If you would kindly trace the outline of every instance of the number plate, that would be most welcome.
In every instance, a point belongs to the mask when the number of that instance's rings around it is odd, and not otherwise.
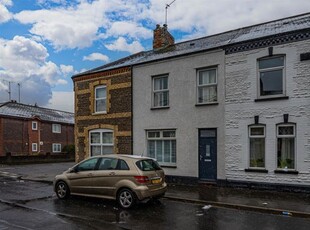
[[[161,183],[162,179],[160,178],[156,178],[158,179],[152,179],[152,184],[157,184]]]

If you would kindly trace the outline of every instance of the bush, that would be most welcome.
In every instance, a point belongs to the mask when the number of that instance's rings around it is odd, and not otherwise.
[[[70,154],[75,154],[75,145],[71,144],[73,145],[67,145],[63,147],[62,152],[64,152]]]

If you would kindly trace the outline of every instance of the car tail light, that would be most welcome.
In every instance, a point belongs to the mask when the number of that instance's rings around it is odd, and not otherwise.
[[[138,183],[144,184],[149,182],[149,178],[146,176],[134,176],[134,177]]]

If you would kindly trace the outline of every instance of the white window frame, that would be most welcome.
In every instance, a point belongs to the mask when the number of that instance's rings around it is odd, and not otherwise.
[[[38,122],[36,121],[32,121],[32,130],[38,130]]]
[[[61,133],[61,124],[52,124],[52,132],[55,133]]]
[[[38,144],[36,143],[32,143],[32,152],[37,152],[38,150]]]
[[[164,74],[164,75],[157,76],[153,76],[152,79],[152,108],[165,108],[169,107],[170,100],[169,95],[169,76],[168,74]],[[155,105],[155,94],[157,94],[158,93],[167,93],[167,105]],[[155,90],[155,80],[161,78],[167,78],[167,89],[163,89]]]
[[[276,141],[277,145],[276,148],[277,154],[276,152],[276,157],[278,157],[278,139],[281,138],[294,138],[294,148],[293,146],[294,152],[294,163],[293,168],[279,168],[278,165],[278,159],[275,161],[277,162],[276,164],[277,170],[288,170],[295,171],[296,169],[296,159],[297,161],[296,154],[296,124],[292,123],[285,124],[283,123],[281,124],[277,124],[276,129]],[[281,127],[293,127],[293,134],[289,135],[279,135],[279,128]]]
[[[113,130],[109,129],[94,129],[89,131],[89,152],[90,156],[94,156],[92,154],[92,146],[101,146],[100,155],[104,155],[103,152],[102,147],[112,147],[114,153],[114,134]],[[91,134],[93,133],[97,133],[99,132],[100,134],[100,143],[91,143]],[[110,143],[103,143],[103,134],[101,133],[112,133],[112,142]]]
[[[217,67],[209,67],[211,68],[206,68],[197,70],[196,79],[197,84],[197,88],[196,103],[199,104],[210,104],[217,103],[218,101],[218,72]],[[203,102],[199,102],[199,89],[202,88],[211,88],[214,87],[216,88],[216,99],[215,101]],[[199,84],[199,76],[200,72],[211,71],[211,70],[215,70],[215,82],[213,83],[203,84]]]
[[[257,72],[258,70],[257,77],[257,95],[259,99],[268,98],[273,98],[282,97],[286,95],[286,60],[285,55],[275,55],[277,56],[268,57],[264,57],[257,60]],[[274,71],[277,70],[282,70],[282,94],[268,95],[261,95],[261,88],[260,83],[261,73],[263,72],[267,72]],[[283,58],[283,66],[280,66],[262,69],[259,68],[259,62],[265,60],[272,59],[275,58]]]
[[[166,129],[162,130],[148,130],[146,131],[147,147],[147,155],[149,158],[149,145],[148,141],[157,141],[162,141],[162,143],[166,140],[175,141],[175,162],[172,162],[172,146],[170,143],[170,162],[158,161],[156,147],[157,149],[157,145],[156,142],[155,143],[155,158],[161,166],[176,166],[177,160],[177,148],[176,144],[177,144],[176,134],[176,130],[174,129]],[[174,137],[165,137],[163,136],[164,132],[174,132]],[[158,132],[159,134],[159,136],[155,137],[149,137],[149,133],[153,133],[151,132]],[[164,147],[163,143],[161,147],[162,149],[162,159],[164,159]]]
[[[105,85],[101,85],[97,86],[94,88],[95,92],[94,97],[95,95],[94,100],[94,112],[97,113],[107,113],[107,86]],[[105,106],[104,110],[100,111],[102,110],[98,111],[97,108],[97,104],[96,102],[100,100],[105,100]],[[104,96],[105,97],[97,98],[97,90],[99,89],[105,89],[105,93],[106,92]]]
[[[59,143],[53,143],[52,146],[52,151],[53,153],[57,153],[61,152],[61,144]]]
[[[248,164],[249,168],[259,168],[261,169],[266,168],[266,126],[262,124],[258,124],[256,125],[251,125],[248,127],[249,145],[248,155],[249,159]],[[260,139],[258,138],[264,139],[264,167],[259,167],[251,166],[251,138]],[[252,135],[251,133],[251,129],[253,128],[263,128],[264,133],[262,134],[264,135]]]

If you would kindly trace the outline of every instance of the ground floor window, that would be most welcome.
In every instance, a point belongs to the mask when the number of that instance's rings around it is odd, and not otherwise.
[[[113,130],[105,129],[98,129],[90,131],[90,155],[92,156],[108,154],[112,154],[113,152],[114,143],[113,142]]]
[[[277,168],[282,169],[295,169],[295,125],[293,124],[280,124],[282,125],[277,125]]]
[[[249,166],[251,167],[260,168],[264,168],[265,166],[265,126],[259,125],[261,126],[255,125],[249,127],[249,137],[250,147],[249,145],[250,159]]]
[[[52,148],[53,153],[61,152],[61,144],[55,143],[53,143]]]
[[[38,151],[38,147],[37,143],[32,143],[32,152],[37,152]]]
[[[157,160],[160,165],[167,166],[175,166],[176,164],[176,134],[175,130],[149,130],[151,131],[147,131],[147,154],[149,157],[157,159]]]

